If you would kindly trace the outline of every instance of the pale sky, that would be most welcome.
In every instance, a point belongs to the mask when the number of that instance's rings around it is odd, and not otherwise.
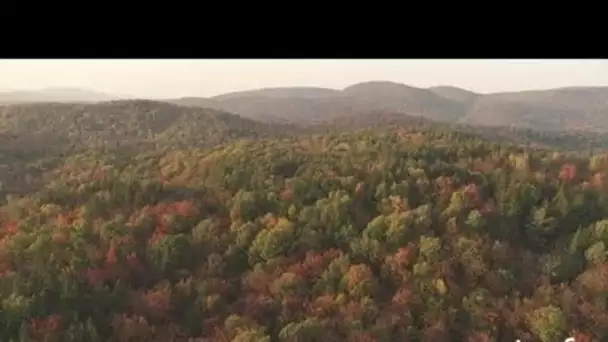
[[[32,90],[53,87],[79,87],[109,93],[151,98],[166,98],[188,96],[212,96],[227,92],[266,87],[297,86],[315,86],[341,89],[355,83],[375,80],[392,81],[418,87],[426,87],[438,85],[451,85],[482,93],[492,92],[543,89],[570,86],[608,86],[608,60],[416,60],[412,59],[372,60],[357,59],[345,60],[238,60],[214,60],[210,59],[190,60],[133,60],[0,60],[0,90]]]

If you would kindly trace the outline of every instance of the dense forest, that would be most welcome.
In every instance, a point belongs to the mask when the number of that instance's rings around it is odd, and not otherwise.
[[[0,117],[0,182],[5,201],[0,210],[0,341],[103,341],[266,342],[347,341],[352,342],[417,341],[562,341],[571,335],[578,342],[608,340],[608,163],[601,136],[554,133],[509,129],[495,130],[439,124],[413,117],[376,113],[299,126],[260,123],[222,112],[147,101],[119,101],[96,105],[40,104],[3,107]]]

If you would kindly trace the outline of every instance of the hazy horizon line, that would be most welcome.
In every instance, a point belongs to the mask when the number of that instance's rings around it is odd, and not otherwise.
[[[47,88],[76,88],[109,94],[127,95],[140,98],[161,99],[183,97],[200,97],[207,98],[225,94],[267,88],[312,87],[338,90],[361,82],[386,81],[423,89],[436,86],[450,86],[481,94],[530,91],[574,87],[608,87],[608,60],[555,60],[439,59],[306,59],[302,60],[284,59],[224,60],[220,59],[168,60],[131,59],[123,60],[73,60],[0,60],[0,88],[12,91],[35,91]]]
[[[357,82],[341,87],[331,87],[316,85],[301,85],[297,84],[285,85],[276,85],[257,87],[248,87],[236,88],[230,91],[220,92],[208,95],[198,94],[184,94],[177,96],[151,96],[132,94],[126,94],[116,93],[96,87],[67,85],[46,86],[34,88],[0,88],[0,92],[5,93],[28,92],[40,92],[58,90],[85,91],[97,93],[125,99],[168,99],[191,98],[211,98],[223,95],[234,93],[248,92],[260,90],[267,90],[297,88],[324,89],[328,90],[341,91],[354,85],[368,83],[392,83],[425,90],[441,87],[447,87],[454,88],[477,94],[482,95],[536,91],[544,91],[564,89],[589,88],[608,88],[608,84],[601,85],[593,84],[576,84],[553,87],[525,88],[517,90],[487,91],[478,91],[452,84],[440,84],[424,87],[414,85],[397,81],[377,79]]]

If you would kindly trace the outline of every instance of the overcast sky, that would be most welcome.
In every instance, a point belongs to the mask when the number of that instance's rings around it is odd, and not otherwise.
[[[0,90],[25,90],[55,87],[80,87],[115,94],[154,98],[189,96],[210,96],[233,91],[264,87],[295,86],[314,86],[340,88],[363,81],[382,80],[404,83],[412,86],[425,87],[440,85],[451,85],[479,92],[513,91],[571,86],[608,86],[608,60],[391,60],[202,60],[0,60]]]

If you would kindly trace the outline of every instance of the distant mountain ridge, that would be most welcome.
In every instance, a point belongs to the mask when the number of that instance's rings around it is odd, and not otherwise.
[[[209,98],[216,100],[225,100],[233,98],[254,97],[260,97],[260,96],[272,98],[313,98],[328,97],[337,95],[339,91],[334,89],[318,87],[274,87],[272,88],[265,88],[243,91],[227,93],[211,97]]]
[[[351,85],[339,90],[320,87],[278,87],[255,89],[228,93],[210,97],[187,97],[161,100],[169,103],[183,106],[208,108],[236,114],[251,119],[268,123],[295,124],[306,124],[351,116],[357,113],[378,111],[401,114],[444,122],[498,127],[503,126],[552,131],[579,131],[608,132],[608,87],[568,87],[544,90],[536,90],[482,94],[452,86],[440,86],[421,88],[390,81],[369,81]],[[74,88],[52,88],[33,91],[10,91],[0,92],[0,104],[12,104],[46,102],[69,103],[94,103],[112,101],[131,97]]]
[[[429,88],[429,90],[438,95],[450,100],[469,105],[477,99],[480,95],[480,94],[464,89],[451,86],[438,86]]]
[[[22,90],[0,91],[0,104],[9,104],[32,103],[48,102],[71,103],[91,103],[109,101],[126,98],[130,97],[110,94],[86,89],[67,87],[54,87],[37,90]]]
[[[570,87],[542,90],[537,90],[483,94],[452,86],[439,86],[428,88],[418,88],[399,83],[386,81],[368,81],[348,86],[341,90],[324,88],[300,87],[268,88],[230,93],[208,98],[187,98],[169,99],[168,102],[181,105],[220,109],[259,121],[304,123],[348,116],[352,113],[364,111],[380,111],[406,114],[439,121],[489,126],[509,126],[545,130],[582,130],[598,132],[608,132],[608,87]]]

